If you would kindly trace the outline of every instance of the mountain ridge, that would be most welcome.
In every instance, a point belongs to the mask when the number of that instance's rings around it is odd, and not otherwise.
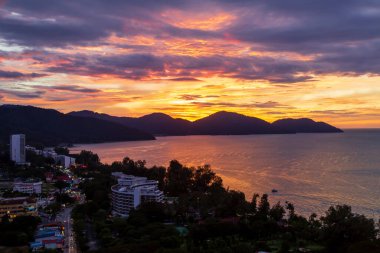
[[[8,143],[10,134],[22,133],[26,134],[27,143],[50,145],[57,145],[63,143],[71,144],[74,143],[92,143],[122,141],[155,140],[154,136],[143,131],[125,126],[105,120],[85,117],[77,117],[62,113],[53,109],[47,109],[30,106],[12,105],[0,105],[0,141]]]
[[[303,133],[335,133],[344,131],[324,122],[317,122],[307,118],[293,119],[289,118],[281,119],[271,123],[261,119],[233,112],[221,111],[200,119],[193,121],[175,118],[163,113],[153,113],[139,117],[119,117],[87,110],[72,112],[65,114],[53,109],[47,109],[30,106],[14,105],[0,105],[0,141],[7,143],[11,134],[26,133],[28,143],[41,143],[47,145],[82,143],[91,143],[144,140],[154,140],[156,136],[201,135],[235,135],[258,134],[280,134]]]
[[[282,119],[270,123],[264,120],[254,117],[248,116],[234,112],[220,111],[203,118],[193,121],[175,118],[163,113],[154,113],[135,118],[131,117],[120,117],[86,110],[84,111],[78,111],[67,113],[70,115],[82,117],[92,117],[115,122],[123,125],[137,128],[150,133],[156,136],[163,135],[228,135],[259,134],[279,134],[302,133],[334,133],[343,132],[342,130],[324,122],[317,122],[311,119],[305,118],[294,119],[290,118]]]

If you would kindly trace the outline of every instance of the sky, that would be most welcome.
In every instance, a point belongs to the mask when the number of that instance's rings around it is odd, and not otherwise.
[[[174,117],[194,120],[222,110],[236,112],[261,118],[271,122],[278,119],[308,117],[344,128],[372,128],[380,126],[380,0],[294,0],[288,1],[276,0],[164,0],[33,0],[0,0],[0,104],[22,104],[55,109],[65,112],[84,109],[121,116],[140,116],[155,112],[164,112]]]

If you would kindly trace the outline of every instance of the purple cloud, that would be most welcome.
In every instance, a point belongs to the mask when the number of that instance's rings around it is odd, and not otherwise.
[[[43,52],[46,47],[55,48],[74,48],[80,45],[110,45],[104,39],[112,35],[126,37],[137,35],[148,36],[160,41],[175,39],[202,39],[210,42],[219,41],[229,44],[228,39],[246,43],[253,51],[262,51],[278,53],[294,53],[310,57],[308,61],[293,58],[236,56],[214,55],[197,57],[171,54],[152,45],[139,45],[118,43],[117,47],[132,51],[115,56],[56,54],[52,57],[66,60],[50,66],[46,71],[82,75],[112,75],[122,78],[137,80],[152,79],[160,76],[166,80],[181,81],[194,81],[206,71],[225,77],[249,80],[262,80],[274,83],[296,83],[314,80],[312,74],[340,74],[345,75],[380,74],[380,27],[379,2],[371,0],[323,1],[306,1],[302,0],[280,1],[239,0],[235,1],[218,0],[166,1],[124,1],[86,0],[73,2],[53,0],[47,4],[43,0],[31,1],[14,0],[6,2],[1,11],[0,22],[0,39],[10,45],[27,46]],[[186,13],[204,13],[206,10],[217,10],[230,13],[236,17],[233,22],[218,29],[208,30],[180,27],[170,23],[162,17],[162,12],[179,11]],[[0,78],[30,78],[39,77],[44,74],[0,71]],[[35,56],[34,60],[44,63],[52,61],[50,53]],[[4,57],[13,57],[9,53]]]
[[[35,78],[42,77],[46,76],[46,74],[34,73],[24,73],[16,71],[8,71],[0,70],[0,79],[18,79],[31,78]]]
[[[32,90],[34,91],[29,91],[11,90],[0,89],[0,93],[5,94],[7,94],[15,97],[27,99],[40,98],[44,93],[45,95],[45,91],[38,91]]]

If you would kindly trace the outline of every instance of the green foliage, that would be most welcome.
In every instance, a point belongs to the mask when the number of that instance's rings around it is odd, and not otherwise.
[[[74,221],[73,224],[73,230],[75,234],[75,237],[76,243],[79,249],[83,252],[87,250],[88,249],[87,242],[88,244],[88,239],[85,231],[86,225],[86,221],[85,223],[86,216],[84,211],[85,207],[85,205],[77,205],[72,211],[72,217]]]
[[[76,161],[79,165],[80,164],[91,166],[95,166],[95,167],[99,165],[100,163],[100,159],[98,155],[90,151],[82,150],[78,156],[76,157]]]
[[[48,146],[58,145],[62,143],[91,143],[117,141],[140,140],[153,140],[154,138],[151,134],[145,133],[139,130],[131,128],[114,123],[90,118],[70,116],[51,109],[45,109],[29,106],[0,106],[0,117],[1,121],[0,128],[0,141],[8,143],[10,135],[18,132],[23,133],[27,136],[27,143],[34,146],[41,142]]]
[[[330,207],[325,216],[321,218],[322,224],[322,239],[326,244],[327,248],[332,252],[346,252],[349,247],[356,243],[362,242],[370,240],[375,240],[378,232],[375,228],[375,224],[373,219],[367,219],[364,215],[360,215],[352,213],[351,209],[352,208],[346,205],[340,206]]]
[[[110,176],[102,175],[97,174],[93,180],[87,180],[81,183],[80,187],[89,202],[88,203],[93,207],[88,211],[91,212],[100,209],[108,210],[110,206],[110,202],[109,195],[111,186],[117,183]]]
[[[167,184],[165,190],[170,196],[178,196],[185,193],[189,192],[189,187],[192,183],[192,179],[194,175],[193,171],[191,168],[183,167],[178,161],[174,160],[170,162],[167,173]]]
[[[63,194],[57,194],[55,195],[56,199],[56,202],[59,204],[73,204],[75,201],[75,199],[71,197],[67,194],[65,193],[61,193]]]
[[[166,218],[167,219],[170,218],[170,213],[168,209],[166,204],[162,203],[150,202],[145,202],[140,205],[137,210],[132,210],[129,216],[129,220],[132,224],[137,222],[132,222],[140,217],[144,217],[148,223],[155,222],[164,222]]]
[[[283,206],[281,206],[280,201],[273,206],[272,207],[269,211],[269,215],[274,221],[278,222],[282,220],[284,218],[285,210]]]
[[[69,153],[70,153],[68,148],[66,147],[55,147],[54,151],[58,154],[61,155],[69,155]]]
[[[358,253],[367,252],[376,253],[380,253],[380,239],[376,239],[378,240],[366,241],[355,243],[349,246],[347,250],[347,253]]]
[[[268,195],[267,194],[263,194],[260,200],[260,202],[258,208],[257,213],[264,218],[266,218],[269,214],[270,208],[270,204],[268,199]]]
[[[377,233],[374,222],[360,215],[352,214],[348,207],[334,207],[329,210],[325,217],[319,218],[313,213],[308,219],[296,214],[294,204],[286,202],[284,206],[279,202],[271,206],[267,195],[254,194],[251,202],[246,201],[244,193],[224,188],[221,178],[216,175],[209,166],[187,167],[174,160],[170,164],[168,168],[160,167],[147,168],[145,161],[133,161],[127,157],[121,162],[114,162],[111,166],[101,164],[97,159],[95,154],[84,152],[85,156],[94,158],[87,159],[89,165],[87,169],[75,171],[79,174],[89,178],[79,185],[87,199],[86,203],[78,206],[73,213],[78,243],[83,251],[87,249],[88,236],[94,231],[100,247],[97,252],[190,252],[198,253],[209,252],[253,252],[261,250],[273,252],[293,252],[300,247],[311,249],[315,252],[324,252],[324,244],[329,252],[344,252],[348,249],[355,253],[359,245],[372,250],[377,248],[375,238]],[[110,174],[115,171],[120,171],[130,175],[143,176],[159,182],[159,186],[167,195],[176,197],[174,204],[149,202],[141,204],[136,210],[131,211],[128,219],[110,217],[110,187],[116,183]],[[184,237],[179,234],[172,225],[165,225],[164,223],[175,224],[189,228],[189,233]]]
[[[0,166],[2,174],[10,178],[34,179],[38,179],[43,180],[45,179],[45,173],[48,172],[54,171],[52,165],[54,161],[52,162],[40,155],[38,155],[33,152],[27,151],[26,155],[27,161],[31,163],[31,166],[25,167],[27,166],[20,166],[16,165],[11,161],[9,161],[9,151],[0,150]]]
[[[290,248],[290,243],[286,241],[283,241],[281,245],[281,247],[279,253],[287,253],[289,252],[291,247]]]
[[[63,189],[67,188],[69,185],[67,182],[60,180],[58,182],[57,180],[54,184],[54,186],[58,189],[61,194],[63,190]]]
[[[41,221],[39,217],[29,216],[18,216],[11,221],[3,217],[2,221],[0,224],[0,245],[7,246],[20,246],[25,245],[34,238],[34,233],[38,225]]]

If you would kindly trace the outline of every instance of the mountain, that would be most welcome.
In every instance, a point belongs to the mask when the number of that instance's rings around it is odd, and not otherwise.
[[[133,127],[156,135],[184,135],[191,134],[191,122],[186,120],[180,119],[175,119],[166,114],[160,113],[154,113],[137,118],[127,117],[121,117],[111,116],[107,114],[102,114],[90,111],[85,110],[83,111],[72,112],[67,115],[75,116],[95,118],[110,121],[121,124],[125,126]]]
[[[278,130],[279,132],[300,133],[322,133],[339,132],[343,132],[343,131],[339,129],[324,122],[316,122],[310,119],[306,118],[295,119],[287,118],[289,119],[284,119],[278,120],[272,123],[272,126]]]
[[[155,139],[152,135],[143,131],[105,120],[97,119],[89,117],[76,117],[61,113],[55,110],[49,109],[44,109],[30,106],[8,105],[2,105],[0,108],[0,140],[4,142],[9,142],[9,135],[20,133],[27,134],[27,143],[40,143],[46,145],[56,145],[60,143],[93,143],[119,141],[152,140]]]
[[[191,122],[186,120],[173,118],[168,115],[161,113],[155,113],[137,118],[127,117],[117,117],[106,114],[101,114],[90,111],[69,112],[69,115],[74,116],[95,118],[109,121],[136,128],[156,135],[232,135],[255,134],[276,134],[299,133],[317,133],[340,132],[343,131],[324,122],[316,122],[310,119],[300,118],[302,119],[286,119],[280,120],[270,123],[258,118],[251,117],[236,113],[223,111],[215,113],[204,118]]]
[[[256,134],[264,134],[273,133],[273,131],[270,123],[255,117],[250,117],[240,114],[231,112],[221,111],[209,116],[195,121],[193,123],[193,130],[196,134],[219,135],[233,135]]]

